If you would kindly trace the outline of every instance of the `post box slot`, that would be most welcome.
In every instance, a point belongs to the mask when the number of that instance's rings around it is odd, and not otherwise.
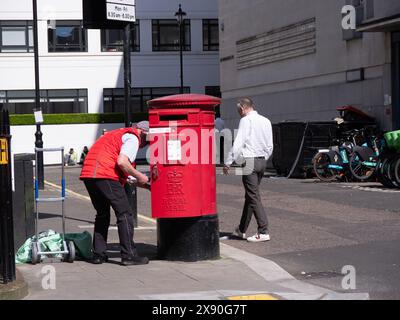
[[[188,121],[188,115],[186,114],[184,115],[160,115],[160,121]]]

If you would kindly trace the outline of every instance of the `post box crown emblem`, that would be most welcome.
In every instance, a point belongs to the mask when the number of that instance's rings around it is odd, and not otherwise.
[[[170,172],[167,174],[168,180],[169,182],[174,183],[178,183],[182,182],[183,177],[183,173],[174,171],[175,172]]]

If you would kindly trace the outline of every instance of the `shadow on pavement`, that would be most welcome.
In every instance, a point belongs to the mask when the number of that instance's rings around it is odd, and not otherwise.
[[[149,260],[158,260],[157,253],[157,246],[149,244],[140,243],[136,243],[136,247],[137,251],[140,256],[145,256],[149,258]],[[108,252],[107,255],[112,259],[119,259],[120,257],[120,245],[116,243],[112,243],[114,244],[108,244],[107,247]]]
[[[220,240],[243,240],[243,239],[233,234],[231,233],[233,232],[220,232]]]

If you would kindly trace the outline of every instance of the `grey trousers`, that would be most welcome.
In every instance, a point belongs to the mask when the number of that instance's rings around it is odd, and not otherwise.
[[[239,230],[244,233],[245,233],[248,229],[253,213],[255,217],[258,225],[258,233],[263,234],[268,234],[268,219],[262,203],[259,188],[261,182],[265,171],[267,163],[265,159],[254,158],[254,168],[251,173],[247,175],[243,175],[242,180],[245,190],[245,202],[240,223]],[[246,162],[248,163],[248,159]]]

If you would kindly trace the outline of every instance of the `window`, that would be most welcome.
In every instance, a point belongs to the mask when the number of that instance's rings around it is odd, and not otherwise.
[[[153,46],[153,51],[180,51],[179,32],[179,26],[177,21],[173,19],[168,20],[152,20]],[[183,51],[190,51],[191,49],[190,24],[190,20],[185,19],[183,23],[182,29],[183,33]]]
[[[73,89],[71,90],[40,90],[41,102],[41,107],[44,114],[76,113],[87,113],[88,108],[87,89]],[[0,91],[0,105],[2,104],[5,109],[8,109],[11,114],[32,114],[35,107],[35,90],[10,90],[8,91]]]
[[[221,95],[220,86],[206,86],[205,89],[205,94],[208,95],[221,98]]]
[[[87,30],[83,28],[82,21],[48,21],[48,48],[49,52],[87,52]]]
[[[124,31],[117,29],[110,29],[108,30],[102,30],[101,34],[102,52],[123,52],[123,45]],[[140,52],[140,28],[139,21],[137,21],[132,25],[131,34],[131,52]]]
[[[33,28],[32,21],[0,21],[0,52],[5,53],[33,52]]]
[[[148,110],[147,101],[157,98],[170,95],[179,94],[181,88],[177,87],[162,87],[158,88],[133,88],[131,92],[131,102],[130,106],[131,112],[143,112]],[[116,88],[118,89],[104,89],[103,97],[104,101],[104,113],[124,113],[124,89]],[[190,93],[190,87],[184,87],[184,93]]]
[[[219,28],[218,19],[205,19],[207,20],[203,20],[203,51],[218,51],[219,49]]]

